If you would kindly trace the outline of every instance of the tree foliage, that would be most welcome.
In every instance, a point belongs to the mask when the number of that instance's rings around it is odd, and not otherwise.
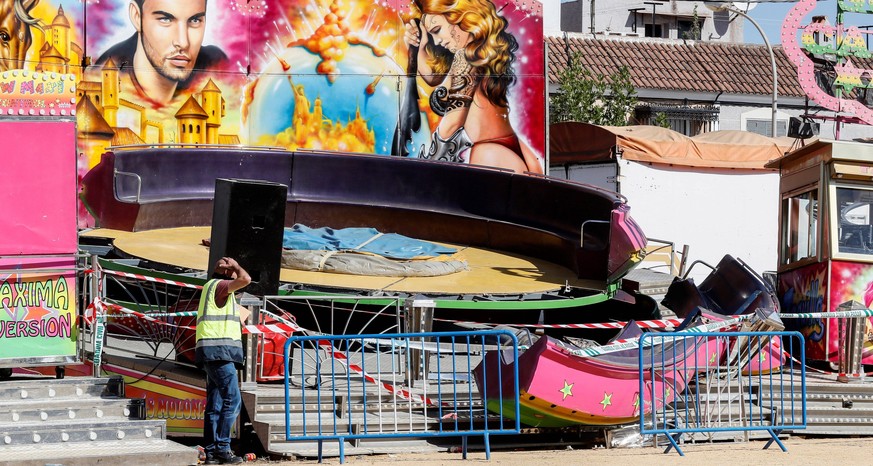
[[[691,40],[701,40],[702,36],[701,23],[699,15],[698,16],[697,6],[695,5],[693,10],[692,25],[690,30],[683,33],[683,38]]]
[[[575,121],[601,125],[622,126],[627,124],[628,116],[637,103],[636,93],[630,78],[630,71],[624,65],[615,73],[608,76],[594,73],[585,67],[579,54],[574,54],[565,68],[558,73],[559,92],[550,97],[550,121],[554,123],[564,121]]]
[[[670,122],[668,117],[666,113],[662,112],[657,112],[654,117],[652,125],[660,127],[665,128],[670,128]]]

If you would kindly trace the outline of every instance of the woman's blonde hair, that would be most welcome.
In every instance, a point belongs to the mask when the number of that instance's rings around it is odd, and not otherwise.
[[[471,36],[470,42],[465,48],[465,55],[468,62],[474,69],[478,84],[490,102],[501,107],[508,107],[507,95],[509,87],[515,83],[516,78],[513,67],[518,46],[516,38],[507,32],[507,20],[499,15],[493,3],[488,0],[414,0],[411,6],[412,14],[419,18],[425,15],[443,15],[450,24],[456,25]],[[437,75],[447,73],[451,65],[453,57],[448,50],[435,46],[430,42],[427,47],[428,63]]]

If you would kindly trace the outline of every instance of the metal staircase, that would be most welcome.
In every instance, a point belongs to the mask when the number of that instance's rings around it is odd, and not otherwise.
[[[316,415],[322,419],[322,425],[330,426],[330,433],[343,433],[354,432],[360,427],[354,423],[349,424],[349,411],[356,412],[354,418],[361,419],[360,414],[367,412],[367,422],[379,423],[378,406],[383,405],[385,417],[390,416],[390,425],[400,430],[421,430],[422,426],[438,424],[418,410],[410,412],[399,412],[392,410],[390,397],[369,396],[365,399],[361,396],[338,394],[336,403],[322,403],[322,407],[308,401],[305,410],[308,414],[303,415],[303,397],[293,392],[290,397],[290,430],[292,434],[304,434],[304,423],[307,427],[305,431],[310,436],[318,433]],[[271,456],[313,458],[318,456],[318,443],[314,441],[287,441],[285,437],[285,400],[282,386],[260,384],[256,391],[243,391],[244,406],[255,406],[251,423],[264,450]],[[368,439],[364,440],[345,441],[345,455],[387,454],[391,453],[443,451],[447,448],[423,439],[404,438],[391,440]],[[323,456],[339,456],[338,441],[328,440],[323,442],[322,452]],[[341,407],[340,411],[334,411],[334,407]]]
[[[140,465],[185,465],[198,463],[198,451],[166,439],[165,421],[145,420],[145,410],[141,400],[124,399],[124,384],[120,378],[27,378],[0,381],[0,465],[44,465],[48,464],[81,465],[130,463]]]
[[[873,435],[873,380],[856,379],[848,383],[835,382],[836,376],[828,375],[809,374],[807,382],[807,429],[800,433],[807,435]]]

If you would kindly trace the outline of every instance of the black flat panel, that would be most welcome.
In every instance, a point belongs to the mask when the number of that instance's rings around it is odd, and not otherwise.
[[[287,190],[287,185],[257,180],[225,179],[215,179],[215,196],[214,200],[208,273],[210,277],[219,258],[226,256],[236,259],[240,264],[252,276],[252,283],[242,291],[257,295],[274,295],[278,292]]]

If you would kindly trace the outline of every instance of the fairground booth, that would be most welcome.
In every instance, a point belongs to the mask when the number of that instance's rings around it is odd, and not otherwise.
[[[818,140],[767,164],[780,170],[779,247],[778,287],[783,313],[802,313],[835,312],[841,305],[868,309],[873,301],[873,189],[873,145],[854,142]],[[868,317],[860,319],[861,325],[853,329],[853,319],[834,319],[811,317],[786,320],[786,325],[794,327],[806,336],[808,359],[838,363],[844,348],[858,347],[862,364],[873,364],[873,331]]]
[[[4,72],[0,78],[4,98],[0,99],[0,138],[4,146],[4,162],[0,174],[0,203],[2,210],[0,217],[0,294],[0,378],[7,378],[16,367],[52,367],[81,361],[82,351],[77,320],[78,311],[77,261],[78,245],[76,185],[76,123],[72,106],[75,99],[75,84],[73,75]]]

